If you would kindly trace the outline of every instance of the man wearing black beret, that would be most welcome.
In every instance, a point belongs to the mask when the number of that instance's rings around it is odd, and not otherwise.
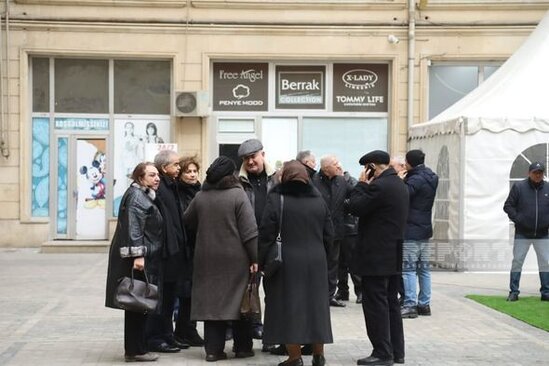
[[[407,187],[390,165],[390,156],[386,151],[375,150],[361,157],[358,162],[366,168],[359,177],[359,181],[351,193],[349,208],[352,214],[359,217],[358,237],[351,264],[351,270],[362,278],[363,299],[362,304],[368,336],[374,349],[370,356],[358,360],[357,365],[392,365],[396,363],[404,363],[404,338],[400,306],[397,296],[402,266],[402,245],[408,211],[409,197]]]

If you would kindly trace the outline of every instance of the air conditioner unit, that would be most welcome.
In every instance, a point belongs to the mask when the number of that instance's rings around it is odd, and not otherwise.
[[[180,117],[202,117],[208,115],[208,95],[207,91],[179,91],[175,93],[174,110],[175,116]]]

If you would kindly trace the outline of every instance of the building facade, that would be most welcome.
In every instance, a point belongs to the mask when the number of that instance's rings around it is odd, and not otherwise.
[[[139,160],[150,160],[159,149],[176,149],[181,155],[196,155],[205,167],[220,153],[234,157],[239,143],[252,136],[263,140],[267,159],[274,165],[294,157],[297,151],[309,148],[318,156],[333,152],[340,157],[345,169],[355,175],[359,174],[358,158],[367,150],[382,149],[397,153],[406,151],[408,126],[428,120],[481,83],[520,46],[549,8],[549,1],[397,0],[154,0],[7,0],[2,4],[1,83],[0,232],[0,247],[38,246],[47,241],[105,241],[112,235],[120,198],[129,183],[128,175]]]

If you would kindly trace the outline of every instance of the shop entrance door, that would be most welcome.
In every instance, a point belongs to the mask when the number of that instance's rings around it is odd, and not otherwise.
[[[107,138],[102,136],[71,135],[73,136],[58,136],[56,142],[56,154],[57,168],[55,172],[57,184],[53,186],[55,199],[53,210],[55,217],[52,237],[56,239],[97,240],[106,240],[108,236],[107,215],[107,194],[108,190],[107,159]]]

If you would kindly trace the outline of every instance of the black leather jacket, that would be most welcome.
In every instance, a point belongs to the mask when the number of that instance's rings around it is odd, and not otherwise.
[[[151,282],[158,283],[162,248],[163,232],[162,233],[163,219],[161,214],[154,202],[154,192],[143,188],[134,183],[127,190],[122,198],[118,218],[116,230],[110,248],[106,292],[106,307],[118,308],[114,305],[114,292],[120,278],[131,275],[134,258],[139,257],[145,257],[145,270]]]

